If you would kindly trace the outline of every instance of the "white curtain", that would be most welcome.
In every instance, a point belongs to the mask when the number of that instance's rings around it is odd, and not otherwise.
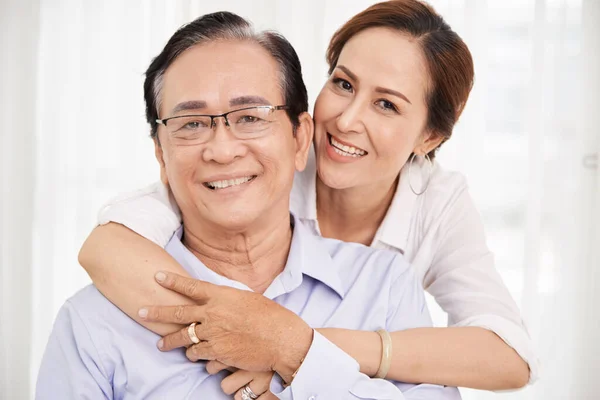
[[[157,180],[158,171],[144,118],[142,95],[143,71],[177,27],[206,12],[231,10],[252,20],[258,28],[277,29],[293,43],[301,58],[309,94],[313,101],[326,77],[325,50],[333,31],[351,16],[371,4],[371,0],[306,0],[302,2],[225,0],[219,2],[142,0],[90,2],[71,0],[0,0],[1,47],[0,66],[1,187],[0,210],[0,399],[31,399],[39,364],[56,312],[65,300],[90,281],[77,263],[77,251],[93,226],[98,208],[111,196]],[[448,168],[461,170],[469,179],[472,194],[481,211],[500,272],[523,310],[523,315],[538,346],[543,365],[542,379],[533,387],[499,396],[506,399],[594,399],[600,396],[597,372],[600,368],[600,316],[595,307],[599,304],[600,230],[600,138],[600,1],[592,0],[430,0],[471,47],[476,65],[476,84],[464,116],[438,158]],[[488,399],[499,395],[464,389],[464,399]],[[432,305],[437,325],[445,325],[444,315]]]
[[[37,190],[35,183],[36,115],[36,105],[37,43],[39,35],[39,6],[36,1],[21,1],[18,5],[17,0],[0,4],[0,150],[0,184],[2,192],[0,199],[0,399],[15,399],[26,398],[30,385],[30,360],[35,356],[31,350],[32,308],[32,296],[33,214],[34,194]]]

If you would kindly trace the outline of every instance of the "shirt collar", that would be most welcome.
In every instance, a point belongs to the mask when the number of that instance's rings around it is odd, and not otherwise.
[[[334,262],[324,243],[324,239],[314,234],[295,217],[291,214],[294,227],[294,232],[288,260],[288,265],[292,265],[302,271],[303,274],[321,282],[332,289],[342,298],[346,295],[343,284],[337,268],[333,266]]]
[[[397,249],[404,254],[407,246],[411,220],[414,212],[417,196],[410,188],[409,175],[409,169],[407,165],[401,171],[397,188],[391,203],[385,217],[376,233],[373,243],[380,241],[387,245]],[[413,184],[416,187],[421,187],[420,179],[415,178]]]
[[[290,218],[293,229],[292,240],[287,262],[285,268],[274,280],[264,293],[266,297],[273,299],[281,295],[292,292],[302,284],[304,274],[319,281],[332,289],[343,299],[345,293],[341,278],[333,266],[334,262],[320,238],[313,235],[300,223],[296,223],[297,219],[290,213]],[[181,241],[183,225],[175,233],[165,248],[194,278],[206,281],[214,284],[228,286],[244,290],[252,290],[241,282],[235,281],[218,274],[204,265],[198,258],[185,247]]]

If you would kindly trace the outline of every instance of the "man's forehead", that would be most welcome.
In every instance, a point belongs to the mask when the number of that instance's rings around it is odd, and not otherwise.
[[[250,42],[234,41],[218,41],[205,44],[196,45],[182,53],[165,72],[163,87],[163,92],[165,104],[168,108],[173,108],[177,104],[187,101],[204,101],[209,107],[216,101],[233,105],[249,104],[247,97],[254,97],[256,105],[271,104],[280,101],[282,97],[278,64],[272,56],[258,44]]]

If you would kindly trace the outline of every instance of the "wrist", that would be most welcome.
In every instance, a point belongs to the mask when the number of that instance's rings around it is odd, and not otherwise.
[[[355,359],[360,364],[360,371],[368,376],[373,377],[377,372],[380,364],[381,356],[381,339],[377,332],[371,331],[353,331],[345,329],[333,328],[319,328],[315,330]]]
[[[303,326],[296,329],[293,335],[290,335],[289,341],[283,342],[274,367],[274,371],[282,378],[285,383],[290,384],[296,372],[297,372],[301,365],[312,344],[314,331],[306,324]]]

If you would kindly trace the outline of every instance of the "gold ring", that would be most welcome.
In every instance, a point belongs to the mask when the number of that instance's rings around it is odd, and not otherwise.
[[[195,322],[189,325],[187,329],[188,335],[190,339],[193,344],[197,344],[201,342],[200,341],[196,334],[195,329],[197,323]]]

